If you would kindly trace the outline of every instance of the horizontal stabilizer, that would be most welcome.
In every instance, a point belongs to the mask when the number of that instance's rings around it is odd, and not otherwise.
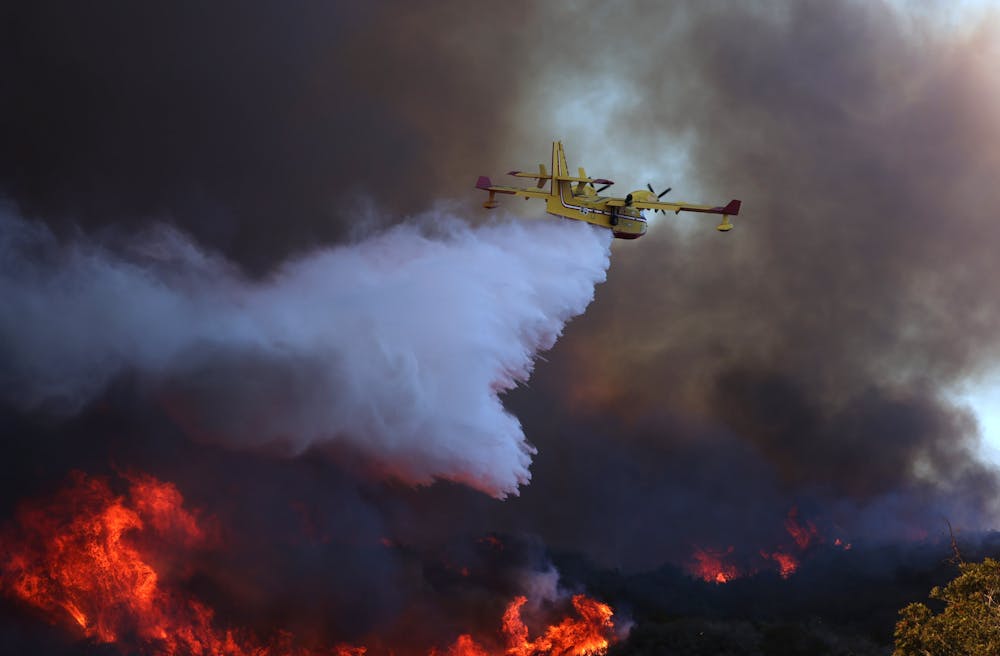
[[[516,177],[520,177],[538,179],[551,179],[551,175],[542,175],[538,173],[534,173],[526,172],[516,170],[514,171],[509,171],[508,175]]]
[[[544,164],[539,164],[539,170],[537,174],[528,173],[520,171],[509,171],[508,174],[515,177],[523,177],[536,179],[536,187],[540,189],[545,186],[545,180],[549,180],[553,177],[548,174]]]

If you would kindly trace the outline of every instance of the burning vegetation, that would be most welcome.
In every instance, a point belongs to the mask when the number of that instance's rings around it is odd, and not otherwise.
[[[755,574],[766,568],[776,568],[781,578],[786,579],[793,575],[799,568],[802,556],[824,541],[813,521],[799,519],[798,506],[792,506],[784,522],[785,529],[791,539],[791,543],[781,545],[773,550],[760,549],[758,553],[765,563],[759,563],[742,568],[733,562],[735,557],[735,549],[732,545],[723,550],[695,546],[688,565],[688,573],[705,582],[723,584],[744,576]],[[852,544],[837,537],[832,543],[835,548],[850,551]]]
[[[5,594],[35,609],[49,622],[63,627],[85,640],[100,644],[114,644],[124,652],[171,655],[280,656],[357,656],[380,653],[363,645],[339,644],[331,646],[304,645],[289,632],[263,639],[252,630],[224,626],[211,607],[183,591],[183,581],[189,574],[184,553],[217,546],[218,532],[212,520],[186,507],[177,487],[144,474],[131,474],[114,481],[74,473],[70,484],[47,502],[22,505],[13,525],[5,530],[0,585]],[[516,596],[507,607],[499,634],[477,636],[462,634],[443,651],[431,646],[423,651],[433,656],[582,656],[605,653],[616,635],[611,607],[581,594],[571,597],[573,613],[545,626],[534,639],[522,615],[528,597]],[[413,653],[414,646],[407,646],[398,652]]]
[[[707,582],[726,583],[740,576],[738,568],[727,561],[735,549],[731,545],[725,552],[696,547],[692,555],[693,561],[691,567],[691,574]]]

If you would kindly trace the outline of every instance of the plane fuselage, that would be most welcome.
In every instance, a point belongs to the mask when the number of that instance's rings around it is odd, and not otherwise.
[[[628,207],[608,207],[607,202],[612,197],[591,196],[584,194],[574,194],[569,183],[562,183],[563,188],[558,196],[552,196],[546,199],[546,211],[550,214],[570,219],[584,221],[592,224],[611,229],[616,238],[635,239],[645,234],[647,230],[647,223],[640,210]]]

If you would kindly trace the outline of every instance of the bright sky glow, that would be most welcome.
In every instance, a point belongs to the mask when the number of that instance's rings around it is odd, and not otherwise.
[[[1000,370],[974,383],[969,383],[956,390],[952,395],[955,401],[969,406],[974,412],[979,423],[983,439],[980,446],[980,454],[984,460],[1000,466]]]
[[[958,402],[966,404],[972,409],[979,423],[982,436],[980,452],[983,459],[1000,467],[1000,369],[992,373],[966,383],[953,391],[952,397]],[[931,13],[948,28],[960,30],[974,30],[988,23],[995,25],[1000,23],[1000,3],[994,0],[891,0],[891,4],[905,12]]]
[[[1000,19],[1000,4],[995,0],[889,0],[888,4],[894,7],[903,14],[907,14],[916,17],[925,17],[933,19],[937,25],[949,28],[966,28],[975,27],[977,22],[985,20],[995,21]]]

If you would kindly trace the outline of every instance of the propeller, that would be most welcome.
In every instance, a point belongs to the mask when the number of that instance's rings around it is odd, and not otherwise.
[[[672,190],[672,188],[668,187],[663,191],[658,194],[656,194],[656,198],[659,199]],[[649,191],[655,194],[656,193],[651,184],[647,182],[647,187]]]
[[[607,189],[612,186],[613,183],[608,183],[597,189],[596,188],[596,193],[599,194]]]
[[[657,194],[651,184],[647,182],[647,187],[650,192],[656,195],[657,201],[661,198],[666,194],[671,191],[672,187],[668,187],[663,191]],[[660,213],[664,213],[664,211],[660,209],[656,209],[655,212]]]

